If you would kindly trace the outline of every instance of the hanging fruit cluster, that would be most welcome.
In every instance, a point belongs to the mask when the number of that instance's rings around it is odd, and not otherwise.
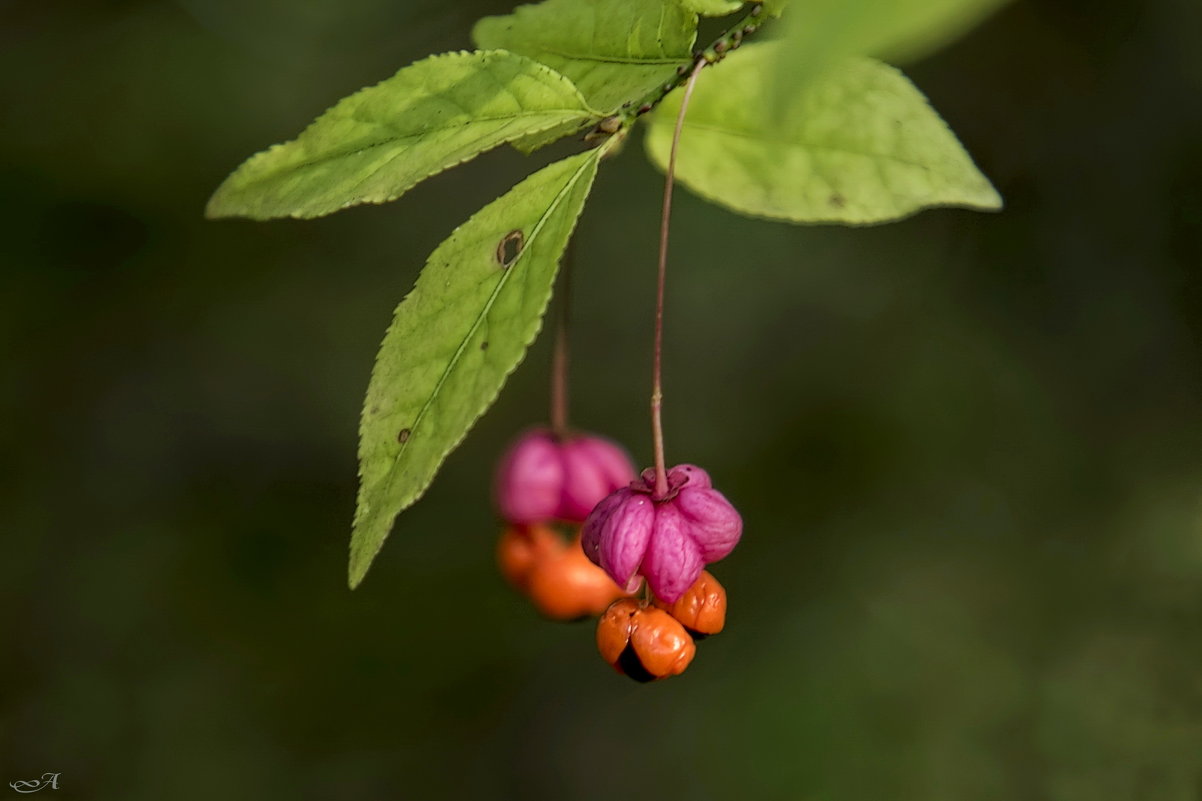
[[[495,477],[495,503],[506,525],[497,545],[499,571],[514,588],[526,595],[543,617],[564,621],[601,615],[596,635],[598,649],[606,663],[641,683],[680,674],[695,657],[696,641],[723,630],[727,595],[721,584],[703,566],[728,555],[741,537],[741,517],[713,485],[704,469],[682,464],[665,473],[667,491],[657,492],[657,471],[648,468],[637,480],[627,454],[614,442],[594,435],[560,434],[539,428],[521,436],[502,457]],[[631,597],[644,589],[643,599]]]
[[[845,2],[810,3],[781,39],[748,45],[744,41],[781,16],[789,0],[543,0],[477,23],[472,33],[478,50],[434,55],[340,101],[296,138],[251,157],[218,188],[205,209],[208,217],[312,218],[360,204],[392,202],[420,182],[506,143],[525,153],[579,134],[588,148],[540,168],[468,219],[433,251],[412,291],[398,306],[376,358],[360,422],[359,482],[347,575],[352,590],[362,581],[401,513],[421,497],[443,463],[493,401],[538,334],[551,297],[562,297],[554,359],[549,428],[526,433],[503,458],[496,481],[496,507],[506,526],[497,548],[501,572],[547,618],[566,620],[601,614],[597,645],[607,661],[632,677],[647,680],[678,674],[692,661],[697,638],[722,629],[726,593],[704,566],[727,556],[742,536],[742,518],[699,467],[667,466],[661,417],[664,314],[672,197],[688,110],[703,69],[726,63],[698,94],[680,176],[702,197],[752,217],[800,223],[871,224],[889,222],[936,205],[999,211],[1002,199],[919,91],[897,69],[863,55],[869,50],[908,51],[938,25],[951,26],[963,3],[900,3],[896,25],[881,25],[877,14],[848,14]],[[567,299],[573,235],[603,161],[619,154],[639,119],[650,116],[646,151],[665,176],[658,251],[650,405],[654,466],[637,475],[623,449],[605,438],[573,432],[567,425]],[[701,17],[729,18],[709,47],[697,47]],[[838,46],[809,47],[833,35]]]
[[[554,352],[551,382],[551,430],[538,429],[521,436],[502,457],[495,481],[495,504],[508,525],[498,546],[498,564],[507,581],[525,594],[545,617],[568,620],[601,614],[596,633],[597,648],[605,661],[635,681],[646,682],[681,674],[695,657],[697,640],[721,631],[725,624],[726,591],[704,567],[729,555],[742,535],[742,517],[713,485],[708,472],[692,464],[666,468],[661,415],[663,318],[668,232],[676,148],[684,113],[704,59],[698,58],[688,77],[669,164],[661,221],[651,403],[654,465],[635,477],[632,463],[619,445],[595,435],[567,434],[567,312],[562,304]],[[569,543],[557,529],[566,529]]]

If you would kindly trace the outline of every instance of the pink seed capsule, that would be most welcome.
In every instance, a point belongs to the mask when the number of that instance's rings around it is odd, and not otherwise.
[[[714,489],[707,473],[694,465],[680,465],[668,471],[668,490],[661,499],[654,497],[654,471],[645,471],[640,479],[614,492],[597,505],[584,523],[582,543],[586,555],[605,570],[618,585],[627,586],[640,574],[645,577],[656,597],[672,605],[696,582],[706,564],[722,559],[731,552],[741,538],[742,518],[725,497]]]
[[[593,435],[569,435],[561,438],[544,429],[535,429],[524,434],[511,445],[499,463],[494,482],[494,498],[500,514],[507,522],[524,525],[553,520],[581,523],[596,504],[617,488],[627,485],[634,477],[634,469],[625,451],[613,441]]]
[[[559,515],[560,519],[582,522],[598,502],[616,489],[628,485],[634,478],[635,470],[625,450],[610,440],[595,436],[579,436],[564,440],[560,448],[565,472]]]

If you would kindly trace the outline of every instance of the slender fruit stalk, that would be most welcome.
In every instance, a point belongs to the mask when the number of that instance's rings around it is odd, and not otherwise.
[[[707,63],[705,59],[699,58],[695,63],[687,81],[673,136],[665,184],[661,220],[657,284],[657,292],[653,354],[653,376],[651,406],[655,477],[654,498],[662,498],[669,490],[664,450],[661,410],[662,406],[662,355],[665,285],[672,199],[677,152],[686,113],[698,76]]]

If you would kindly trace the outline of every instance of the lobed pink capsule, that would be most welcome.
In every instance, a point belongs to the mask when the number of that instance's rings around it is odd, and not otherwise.
[[[511,445],[499,463],[494,482],[495,502],[502,517],[509,523],[526,525],[553,520],[581,523],[597,503],[618,488],[628,485],[636,474],[626,451],[610,440],[592,435],[571,435],[559,438],[546,429],[535,429],[524,434]]]
[[[713,489],[709,475],[699,467],[685,464],[668,470],[668,490],[662,498],[654,498],[654,471],[648,470],[628,486],[615,491],[600,502],[585,521],[582,533],[582,546],[587,556],[606,571],[620,586],[630,586],[640,575],[645,577],[656,597],[669,604],[676,602],[698,578],[705,565],[726,557],[738,543],[742,532],[741,516],[721,493]]]

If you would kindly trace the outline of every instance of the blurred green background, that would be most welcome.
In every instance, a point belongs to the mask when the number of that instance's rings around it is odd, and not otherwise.
[[[642,687],[617,676],[595,655],[591,626],[545,624],[495,574],[489,487],[492,463],[515,432],[546,417],[547,338],[543,338],[421,502],[404,516],[361,590],[346,590],[345,559],[354,500],[357,416],[377,344],[428,253],[459,223],[552,155],[500,150],[424,184],[397,202],[308,222],[205,222],[202,206],[219,181],[250,153],[289,137],[339,97],[429,53],[468,47],[471,21],[512,3],[379,0],[45,0],[0,3],[0,299],[0,442],[6,461],[0,499],[0,796],[11,781],[61,772],[56,798],[126,801],[461,799],[1181,800],[1202,798],[1202,13],[1196,0],[1016,2],[958,43],[907,69],[1008,200],[1002,215],[936,210],[896,225],[859,229],[793,227],[739,218],[680,193],[669,285],[666,425],[670,460],[702,463],[746,517],[744,544],[715,570],[730,591],[730,625],[679,679]],[[573,416],[579,425],[619,437],[644,464],[650,456],[646,406],[657,211],[662,183],[635,143],[604,169],[578,232]]]

